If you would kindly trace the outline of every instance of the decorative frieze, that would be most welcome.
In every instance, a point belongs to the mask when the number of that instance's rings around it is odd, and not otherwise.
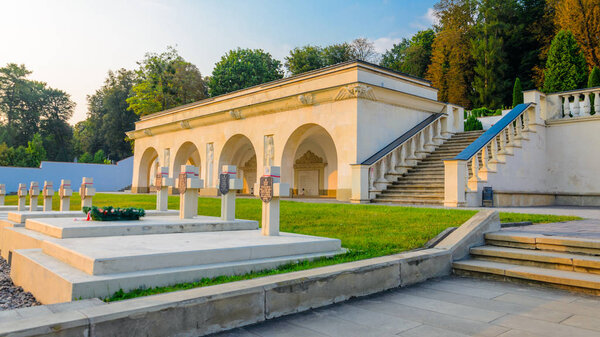
[[[334,100],[338,101],[353,98],[359,98],[371,100],[376,100],[374,93],[372,88],[363,84],[353,84],[340,88],[335,97]]]

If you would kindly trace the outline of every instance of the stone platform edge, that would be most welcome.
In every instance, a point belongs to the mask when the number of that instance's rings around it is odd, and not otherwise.
[[[0,324],[0,336],[199,336],[243,326],[343,301],[421,282],[425,280],[450,274],[452,261],[463,258],[471,247],[481,245],[484,240],[483,234],[501,229],[498,212],[486,210],[476,214],[434,247],[381,257],[306,270],[211,286],[120,301],[98,306],[29,318]]]

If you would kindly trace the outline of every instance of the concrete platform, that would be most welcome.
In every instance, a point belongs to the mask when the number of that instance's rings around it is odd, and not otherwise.
[[[170,285],[223,275],[239,275],[272,268],[289,263],[336,255],[343,252],[340,240],[286,233],[273,237],[262,236],[259,230],[246,231],[212,232],[177,234],[166,234],[112,237],[60,239],[44,241],[41,249],[23,249],[13,251],[11,276],[14,283],[33,293],[38,300],[45,304],[69,301],[79,298],[106,297],[121,289],[128,291],[142,287],[153,287]]]
[[[31,218],[26,221],[25,228],[56,238],[76,238],[91,237],[137,235],[199,232],[218,231],[253,230],[258,228],[258,221],[236,219],[232,221],[224,221],[217,217],[201,216],[197,216],[192,219],[180,219],[176,216],[169,216],[153,217],[151,216],[142,218],[137,221],[81,221],[73,219],[57,218]]]
[[[0,212],[17,211],[17,205],[0,205]],[[41,211],[43,208],[40,204],[39,206],[38,204],[37,209]],[[27,205],[27,209],[29,209],[29,205]]]
[[[26,223],[26,219],[41,218],[45,218],[43,219],[52,218],[76,218],[85,219],[86,215],[81,211],[33,211],[25,211],[21,212],[9,212],[7,217],[9,221],[22,224]],[[154,210],[146,210],[145,212],[146,216],[177,216],[180,212],[177,210],[160,211]]]

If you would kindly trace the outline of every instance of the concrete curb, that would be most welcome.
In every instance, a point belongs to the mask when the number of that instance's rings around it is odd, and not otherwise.
[[[295,272],[212,286],[121,301],[103,305],[0,324],[0,336],[193,336],[199,336],[230,329],[347,300],[353,297],[364,296],[450,274],[452,261],[463,257],[470,247],[483,243],[483,233],[500,229],[498,213],[493,211],[481,211],[449,235],[433,248]]]

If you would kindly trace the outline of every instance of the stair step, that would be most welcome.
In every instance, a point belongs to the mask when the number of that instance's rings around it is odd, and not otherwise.
[[[600,275],[594,274],[576,272],[518,265],[473,259],[458,261],[453,263],[454,270],[460,274],[462,272],[474,272],[478,273],[496,275],[510,278],[558,285],[560,286],[594,290],[595,292],[600,290]]]
[[[600,239],[583,238],[562,236],[552,236],[535,233],[530,233],[506,231],[499,231],[485,234],[485,239],[487,243],[497,246],[553,251],[593,255],[600,256]]]
[[[413,199],[422,198],[429,198],[442,199],[444,198],[444,194],[439,192],[427,193],[422,191],[418,192],[399,192],[395,193],[395,192],[384,191],[379,195],[386,198],[397,198],[395,197],[404,198],[415,198]]]
[[[389,199],[377,198],[372,201],[375,203],[386,203],[390,204],[409,205],[443,205],[443,201],[434,201],[430,200],[426,201],[418,200],[405,200]]]
[[[524,249],[493,246],[480,246],[471,248],[470,253],[475,259],[515,264],[562,270],[600,274],[600,257],[549,251]]]

